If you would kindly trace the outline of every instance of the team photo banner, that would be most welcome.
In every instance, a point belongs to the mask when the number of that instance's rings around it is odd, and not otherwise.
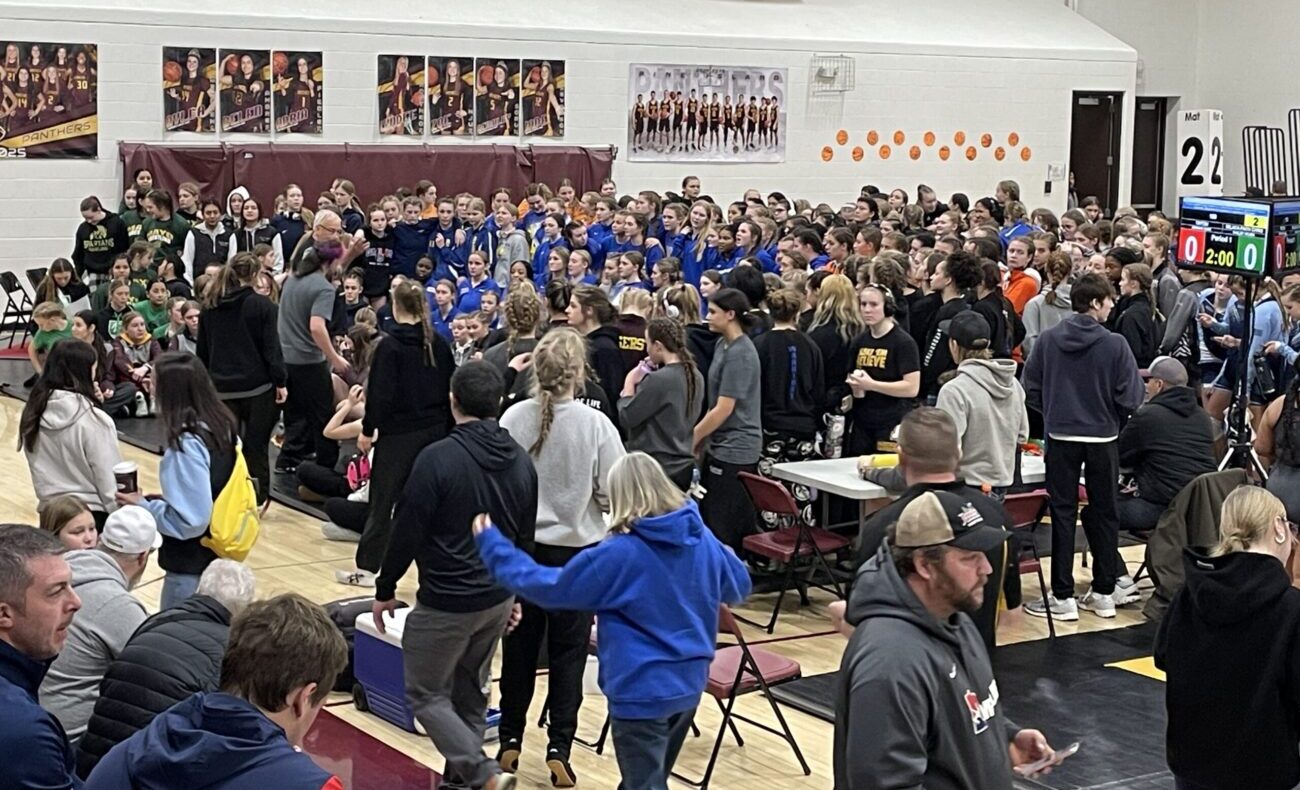
[[[3,44],[3,60],[0,64],[0,158],[97,158],[98,119],[97,114],[97,46],[93,44],[71,44],[10,41]]]
[[[271,112],[270,51],[221,50],[220,98],[221,130],[225,132],[270,134]]]
[[[322,130],[323,106],[323,66],[322,53],[318,51],[277,51],[272,54],[274,119],[276,133],[320,134]]]
[[[425,76],[425,57],[415,55],[379,55],[377,61],[377,85],[379,120],[379,134],[386,135],[424,136]]]
[[[428,101],[429,132],[431,136],[468,136],[474,133],[474,59],[470,57],[450,57],[428,56],[426,78]]]
[[[630,161],[716,162],[782,162],[785,158],[785,133],[788,98],[788,74],[785,68],[644,64],[630,65],[628,104],[628,145]]]
[[[564,137],[565,89],[565,60],[536,60],[524,59],[522,63],[522,92],[521,126],[523,136],[560,138]]]
[[[216,113],[216,85],[217,79],[216,50],[211,48],[175,47],[163,47],[162,89],[164,108],[164,131],[171,132],[215,133]]]

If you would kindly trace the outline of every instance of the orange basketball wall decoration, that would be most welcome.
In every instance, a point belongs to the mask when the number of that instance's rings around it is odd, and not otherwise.
[[[975,161],[978,157],[980,148],[988,148],[996,161],[1004,161],[1009,153],[1017,154],[1024,163],[1032,159],[1032,149],[1028,146],[1020,146],[1021,138],[1018,132],[1013,131],[1006,134],[1007,146],[995,146],[994,134],[990,132],[981,133],[978,140],[966,146],[968,137],[965,131],[959,130],[953,133],[952,138],[958,150],[963,152],[968,161]],[[895,145],[900,148],[900,154],[904,149],[908,158],[913,161],[920,161],[924,152],[923,147],[917,143],[902,149],[908,134],[899,128],[889,136],[893,144],[881,142],[881,135],[877,129],[870,129],[865,134],[867,145],[872,147],[880,160],[891,159]],[[848,129],[836,130],[834,141],[835,146],[846,146],[852,134]],[[933,147],[938,141],[938,135],[933,130],[927,130],[919,137],[925,147]],[[947,145],[940,145],[936,151],[939,161],[948,162],[953,154],[953,148]],[[850,157],[855,162],[862,161],[868,149],[862,146],[854,146],[850,151]],[[821,149],[822,161],[831,162],[834,158],[834,148],[829,144]]]

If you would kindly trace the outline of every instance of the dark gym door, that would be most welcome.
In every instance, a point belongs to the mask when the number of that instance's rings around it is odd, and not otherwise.
[[[1118,173],[1122,93],[1075,92],[1073,97],[1070,160],[1069,167],[1074,176],[1075,190],[1080,200],[1088,196],[1095,196],[1101,201],[1106,217],[1112,216],[1118,205]]]

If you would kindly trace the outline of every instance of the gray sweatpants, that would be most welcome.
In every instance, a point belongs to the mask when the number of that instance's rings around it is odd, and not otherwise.
[[[447,612],[418,605],[406,618],[402,641],[406,695],[411,710],[445,759],[447,777],[480,789],[501,770],[497,762],[483,753],[483,741],[487,700],[483,687],[495,652],[509,618],[513,602],[512,598],[490,608],[476,612]]]

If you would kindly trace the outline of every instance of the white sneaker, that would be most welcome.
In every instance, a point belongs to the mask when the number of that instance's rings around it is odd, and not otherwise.
[[[133,416],[138,417],[145,417],[149,415],[149,409],[148,402],[145,396],[142,392],[136,392],[134,399],[135,408]]]
[[[1140,602],[1142,597],[1137,584],[1130,575],[1124,575],[1117,578],[1114,591],[1112,596],[1116,606],[1122,606],[1128,604]]]
[[[1047,598],[1028,602],[1023,607],[1027,615],[1046,618],[1050,606],[1051,617],[1055,620],[1062,621],[1075,621],[1079,620],[1078,605],[1074,598],[1058,599],[1050,593]]]
[[[1091,589],[1076,601],[1079,608],[1089,611],[1102,618],[1113,618],[1117,615],[1115,608],[1116,604],[1114,595],[1104,595],[1095,593]]]
[[[376,585],[376,574],[362,570],[355,570],[351,571],[335,571],[335,578],[336,582],[344,585],[368,588],[374,588]]]
[[[321,523],[321,531],[323,538],[330,541],[359,543],[360,534],[342,527],[330,521],[325,521]]]

